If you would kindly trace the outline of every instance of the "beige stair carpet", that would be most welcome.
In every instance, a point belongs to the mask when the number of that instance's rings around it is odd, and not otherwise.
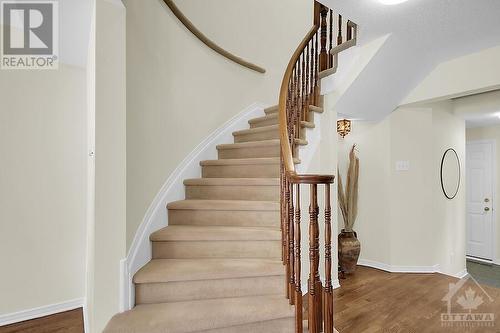
[[[265,109],[264,116],[249,121],[249,128],[234,132],[234,142],[217,146],[218,160],[201,161],[202,178],[185,180],[186,199],[167,204],[169,225],[151,235],[152,249],[152,260],[136,273],[133,279],[135,285],[136,305],[132,310],[114,316],[103,332],[110,333],[126,332],[135,333],[188,333],[193,332],[216,333],[289,333],[294,331],[294,308],[289,305],[284,293],[285,273],[281,258],[281,244],[279,190],[279,171],[280,155],[277,107]],[[307,145],[305,137],[295,141],[299,145]],[[313,122],[304,122],[303,127],[315,127]],[[311,111],[322,112],[319,108],[311,107]]]

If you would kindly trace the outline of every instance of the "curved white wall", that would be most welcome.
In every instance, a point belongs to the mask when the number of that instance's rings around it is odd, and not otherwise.
[[[237,0],[197,1],[193,0],[177,1],[180,8],[206,35],[228,50],[266,68],[267,73],[263,75],[244,68],[229,61],[209,49],[192,35],[173,15],[163,2],[158,0],[137,1],[126,0],[127,18],[127,248],[129,248],[139,225],[143,220],[146,211],[167,178],[180,163],[200,142],[217,128],[252,103],[275,104],[283,72],[292,53],[312,24],[312,2],[296,0],[290,1],[250,1]]]

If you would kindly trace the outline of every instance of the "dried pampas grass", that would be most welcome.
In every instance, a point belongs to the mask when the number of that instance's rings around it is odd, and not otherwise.
[[[341,210],[344,222],[344,227],[345,231],[349,232],[353,231],[353,227],[358,214],[358,191],[359,169],[359,159],[356,155],[355,151],[356,145],[353,145],[349,155],[349,165],[347,175],[347,182],[345,190],[343,184],[342,177],[338,173],[338,198],[340,210]]]

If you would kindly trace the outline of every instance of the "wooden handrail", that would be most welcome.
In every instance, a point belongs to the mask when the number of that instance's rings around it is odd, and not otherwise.
[[[242,66],[257,72],[261,73],[265,73],[267,71],[265,69],[231,53],[218,45],[207,37],[198,29],[194,25],[182,12],[175,4],[173,0],[164,0],[165,3],[170,9],[173,13],[189,31],[195,35],[198,39],[210,48],[221,55],[234,62]]]
[[[315,25],[310,30],[298,46],[288,64],[282,81],[279,98],[279,119],[280,137],[281,151],[286,172],[290,174],[295,174],[295,169],[291,146],[289,140],[289,132],[287,126],[287,114],[286,105],[288,97],[288,87],[292,74],[295,65],[305,48],[305,47],[311,40],[317,32],[319,27]]]
[[[332,11],[315,0],[313,26],[304,37],[294,52],[286,68],[280,88],[278,113],[281,157],[280,174],[280,201],[283,263],[285,267],[286,287],[286,294],[291,305],[295,305],[295,333],[303,333],[302,285],[301,228],[301,186],[308,185],[310,194],[309,201],[309,270],[307,302],[308,306],[308,332],[313,333],[334,333],[333,312],[332,262],[332,234],[331,187],[335,179],[333,175],[298,175],[295,168],[294,158],[297,151],[296,139],[303,139],[303,124],[310,121],[309,111],[315,106],[322,105],[320,98],[320,85],[321,73],[336,71],[338,53],[356,44],[357,26],[350,21],[346,21],[346,41],[342,35],[343,23],[342,16],[338,15],[336,20]],[[324,188],[324,228],[324,265],[321,266],[318,194],[320,188]],[[320,267],[324,270],[324,286],[321,280]],[[335,20],[338,24],[338,31],[334,31]],[[333,45],[336,34],[337,45]]]

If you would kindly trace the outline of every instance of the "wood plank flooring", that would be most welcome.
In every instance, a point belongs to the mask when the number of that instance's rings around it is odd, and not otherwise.
[[[481,296],[484,302],[475,312],[486,313],[493,313],[495,317],[494,327],[481,327],[476,322],[473,327],[465,328],[457,326],[449,327],[443,327],[441,320],[441,314],[447,312],[447,304],[442,300],[448,292],[450,283],[456,283],[458,279],[439,274],[403,274],[389,273],[365,267],[359,267],[355,275],[341,281],[341,287],[335,291],[335,326],[340,333],[424,333],[445,332],[500,333],[500,289],[484,286],[483,288],[492,299],[491,303],[486,295]],[[477,291],[477,297],[481,293],[480,288],[475,286],[474,281],[470,280],[459,291],[456,296],[464,295],[466,290],[470,288]],[[454,299],[452,303],[452,313],[466,313]]]
[[[0,327],[0,333],[16,333],[20,332],[27,333],[84,333],[83,314],[82,308],[36,319],[10,325]]]

